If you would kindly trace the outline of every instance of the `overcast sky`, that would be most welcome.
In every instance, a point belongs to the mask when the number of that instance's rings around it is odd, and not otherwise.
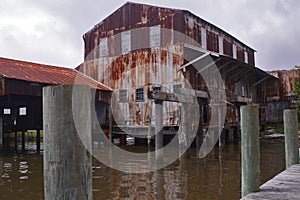
[[[83,44],[82,35],[126,2],[125,0],[111,0],[107,1],[99,0],[1,0],[0,9],[0,57],[4,57],[40,63],[74,68],[83,61]],[[300,65],[299,47],[300,43],[300,0],[151,0],[145,0],[141,1],[135,0],[134,2],[150,4],[189,10],[198,16],[221,28],[251,47],[257,50],[256,57],[256,65],[262,69],[266,70],[277,69],[289,69],[296,65]]]

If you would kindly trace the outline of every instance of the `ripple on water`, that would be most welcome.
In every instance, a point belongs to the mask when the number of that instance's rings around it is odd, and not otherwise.
[[[18,178],[21,180],[27,180],[28,178],[28,176],[26,175],[28,172],[28,163],[25,161],[20,161],[19,166],[19,171],[21,174],[22,175]]]

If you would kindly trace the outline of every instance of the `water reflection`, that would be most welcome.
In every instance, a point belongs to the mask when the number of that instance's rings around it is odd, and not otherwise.
[[[94,199],[130,199],[134,200],[147,199],[230,199],[240,199],[240,176],[241,172],[240,155],[240,149],[239,145],[227,145],[221,153],[217,147],[204,159],[197,158],[195,149],[191,149],[175,162],[165,168],[155,172],[140,174],[133,174],[125,173],[109,168],[97,161],[93,159],[93,187]],[[43,159],[42,155],[34,154],[30,155],[16,154],[0,154],[0,189],[1,199],[29,199],[27,200],[43,199]],[[261,169],[262,173],[261,180],[264,182],[284,169],[284,144],[281,142],[261,142]],[[144,151],[142,147],[128,147],[131,151],[135,148],[137,152]]]

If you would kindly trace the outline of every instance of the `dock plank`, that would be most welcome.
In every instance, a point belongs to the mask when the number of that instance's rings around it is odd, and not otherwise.
[[[242,198],[241,200],[257,200],[262,199],[283,200],[300,200],[300,164],[296,164],[276,176],[272,179],[262,185],[259,192],[249,194]]]

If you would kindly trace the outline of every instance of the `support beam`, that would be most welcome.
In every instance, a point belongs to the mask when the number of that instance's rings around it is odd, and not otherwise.
[[[46,200],[59,199],[82,199],[89,200],[93,199],[92,194],[92,173],[91,140],[92,136],[91,105],[91,91],[88,86],[74,85],[62,85],[60,86],[49,86],[43,88],[43,119],[44,141],[44,191]],[[73,115],[73,113],[80,113],[80,115]],[[71,95],[76,93],[76,97]]]
[[[16,130],[14,133],[15,150],[15,152],[18,153],[18,135]]]
[[[198,57],[193,60],[182,66],[177,68],[177,71],[179,71],[183,69],[184,71],[186,67],[193,64],[194,63],[210,55],[210,52],[206,52],[205,54]]]
[[[112,126],[112,116],[111,103],[108,107],[109,114],[108,112],[109,116],[108,115],[109,120],[109,139],[112,143],[113,141],[112,135],[113,137],[112,129],[113,131]]]
[[[22,131],[22,150],[24,153],[25,149],[25,131]]]
[[[150,104],[148,112],[148,129],[147,140],[147,144],[149,148],[150,146],[151,141],[152,129],[152,102],[150,102]]]
[[[180,124],[178,137],[179,147],[179,156],[181,156],[189,147],[190,139],[189,135],[191,130],[190,131],[190,127],[191,127],[189,123],[192,123],[189,114],[190,109],[189,108],[190,105],[185,103],[181,103],[183,104],[179,106],[180,112]]]
[[[298,130],[297,111],[294,109],[287,109],[289,110],[284,110],[284,124],[285,144],[285,152],[286,164],[286,168],[290,167],[294,164],[298,164],[299,162],[298,140]]]
[[[200,149],[202,145],[203,141],[203,130],[202,125],[199,124],[199,125],[196,137],[196,155],[199,156]]]
[[[37,154],[40,154],[40,147],[41,145],[40,146],[41,141],[40,137],[41,139],[40,134],[40,130],[37,130],[36,139],[36,148]]]
[[[267,80],[269,77],[266,77],[254,83],[251,87],[254,87],[259,84]]]
[[[197,102],[196,96],[196,92],[194,96],[193,95],[189,95],[177,94],[173,93],[159,92],[149,91],[148,96],[148,98],[157,101],[162,101],[179,102],[193,103]]]
[[[260,175],[260,162],[259,129],[259,109],[258,105],[251,105],[247,106],[241,106],[241,120],[242,142],[241,146],[242,152],[242,197],[250,193],[259,191]]]
[[[1,146],[4,142],[4,138],[3,129],[3,125],[2,118],[0,118],[0,144]]]
[[[224,128],[224,123],[223,119],[225,118],[224,115],[223,110],[224,112],[223,106],[227,106],[224,104],[222,104],[218,106],[218,121],[219,131],[218,129],[219,133],[219,150],[223,150],[223,149],[225,146],[225,132],[223,128]]]
[[[161,160],[163,159],[163,153],[162,149],[163,145],[163,101],[155,101],[155,151],[156,159],[160,161]]]

